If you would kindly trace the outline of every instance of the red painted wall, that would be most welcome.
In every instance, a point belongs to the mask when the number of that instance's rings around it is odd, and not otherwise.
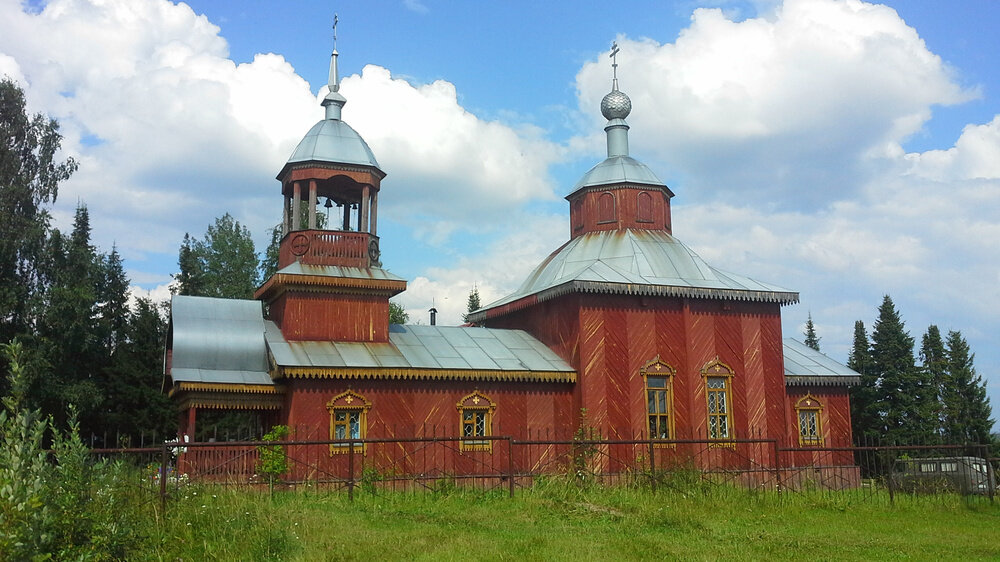
[[[673,387],[675,432],[677,439],[707,439],[707,405],[701,368],[717,357],[733,369],[731,410],[734,434],[738,437],[786,437],[787,421],[779,306],[774,304],[636,296],[577,294],[563,297],[488,322],[489,327],[522,328],[546,343],[578,370],[579,382],[575,391],[578,406],[587,410],[588,422],[607,437],[623,439],[647,438],[644,382],[639,369],[657,356],[676,370]]]
[[[670,198],[663,190],[653,188],[616,187],[618,188],[586,190],[574,194],[569,198],[570,208],[571,239],[588,232],[631,229],[662,230],[671,233]],[[640,197],[646,198],[648,205],[640,203]]]
[[[270,304],[268,316],[278,325],[286,339],[290,341],[337,341],[360,342],[388,342],[388,319],[389,311],[388,298],[383,295],[364,295],[317,293],[290,291],[281,295]]]
[[[809,393],[822,404],[820,418],[823,443],[817,447],[853,447],[853,439],[850,418],[850,401],[847,387],[839,386],[794,386],[788,388],[786,407],[788,423],[786,447],[799,448],[798,436],[799,432],[797,415],[794,405]],[[815,451],[817,452],[792,452],[789,458],[793,466],[803,466],[833,464],[853,464],[853,454],[849,452]]]

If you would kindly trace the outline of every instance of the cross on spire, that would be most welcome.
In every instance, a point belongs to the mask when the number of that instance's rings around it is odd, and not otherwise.
[[[332,27],[333,31],[333,48],[336,52],[337,34],[337,27],[339,19],[337,13],[335,13]]]
[[[616,41],[613,41],[610,55],[609,56],[613,62],[612,66],[613,70],[613,90],[618,90],[617,73],[617,66],[618,66],[616,58],[617,54],[621,51]]]

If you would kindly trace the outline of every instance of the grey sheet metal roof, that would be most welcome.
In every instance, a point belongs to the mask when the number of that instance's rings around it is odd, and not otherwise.
[[[784,338],[783,345],[786,386],[813,385],[825,386],[838,385],[854,385],[860,383],[860,374],[844,365],[792,338]]]
[[[171,300],[169,335],[172,352],[170,378],[175,382],[273,384],[268,372],[268,364],[264,333],[264,324],[260,301],[185,296],[175,295]]]
[[[344,121],[337,119],[325,119],[320,121],[311,128],[297,146],[288,160],[289,164],[314,161],[379,167],[374,154],[360,135]]]
[[[664,231],[629,230],[588,232],[571,240],[554,252],[534,270],[516,292],[470,315],[470,321],[479,321],[486,317],[485,311],[506,305],[532,295],[537,295],[538,300],[544,300],[574,291],[673,296],[787,303],[798,302],[798,294],[783,288],[711,267],[689,248]]]
[[[302,275],[336,277],[359,279],[406,281],[404,279],[380,268],[362,268],[328,265],[306,265],[299,262],[294,262],[281,269],[276,273],[294,275]]]
[[[474,371],[519,372],[529,371],[572,374],[575,370],[542,343],[524,331],[467,327],[412,325],[390,325],[388,343],[309,341],[287,342],[274,322],[265,322],[268,346],[276,364],[281,367],[352,368],[372,368],[375,377],[378,368],[467,370]]]
[[[572,191],[574,192],[582,188],[599,185],[607,185],[619,183],[633,183],[665,186],[647,166],[628,156],[614,156],[606,159],[592,168],[577,182]]]

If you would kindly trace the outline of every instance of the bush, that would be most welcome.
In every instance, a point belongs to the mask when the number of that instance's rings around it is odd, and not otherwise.
[[[4,411],[0,413],[0,550],[8,560],[89,560],[124,559],[137,548],[141,537],[135,527],[135,502],[127,500],[131,493],[128,483],[136,481],[136,476],[120,464],[93,461],[79,436],[75,413],[71,408],[69,429],[63,432],[53,427],[50,419],[42,418],[39,411],[24,408],[25,373],[22,346],[14,342],[3,346],[3,352],[11,364],[10,377],[11,394],[3,400]],[[43,446],[48,436],[52,443],[51,459]]]

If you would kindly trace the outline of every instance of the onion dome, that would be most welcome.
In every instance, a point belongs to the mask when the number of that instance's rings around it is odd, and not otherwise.
[[[616,87],[601,100],[601,113],[607,120],[624,119],[631,113],[631,100],[626,94],[620,91]]]

